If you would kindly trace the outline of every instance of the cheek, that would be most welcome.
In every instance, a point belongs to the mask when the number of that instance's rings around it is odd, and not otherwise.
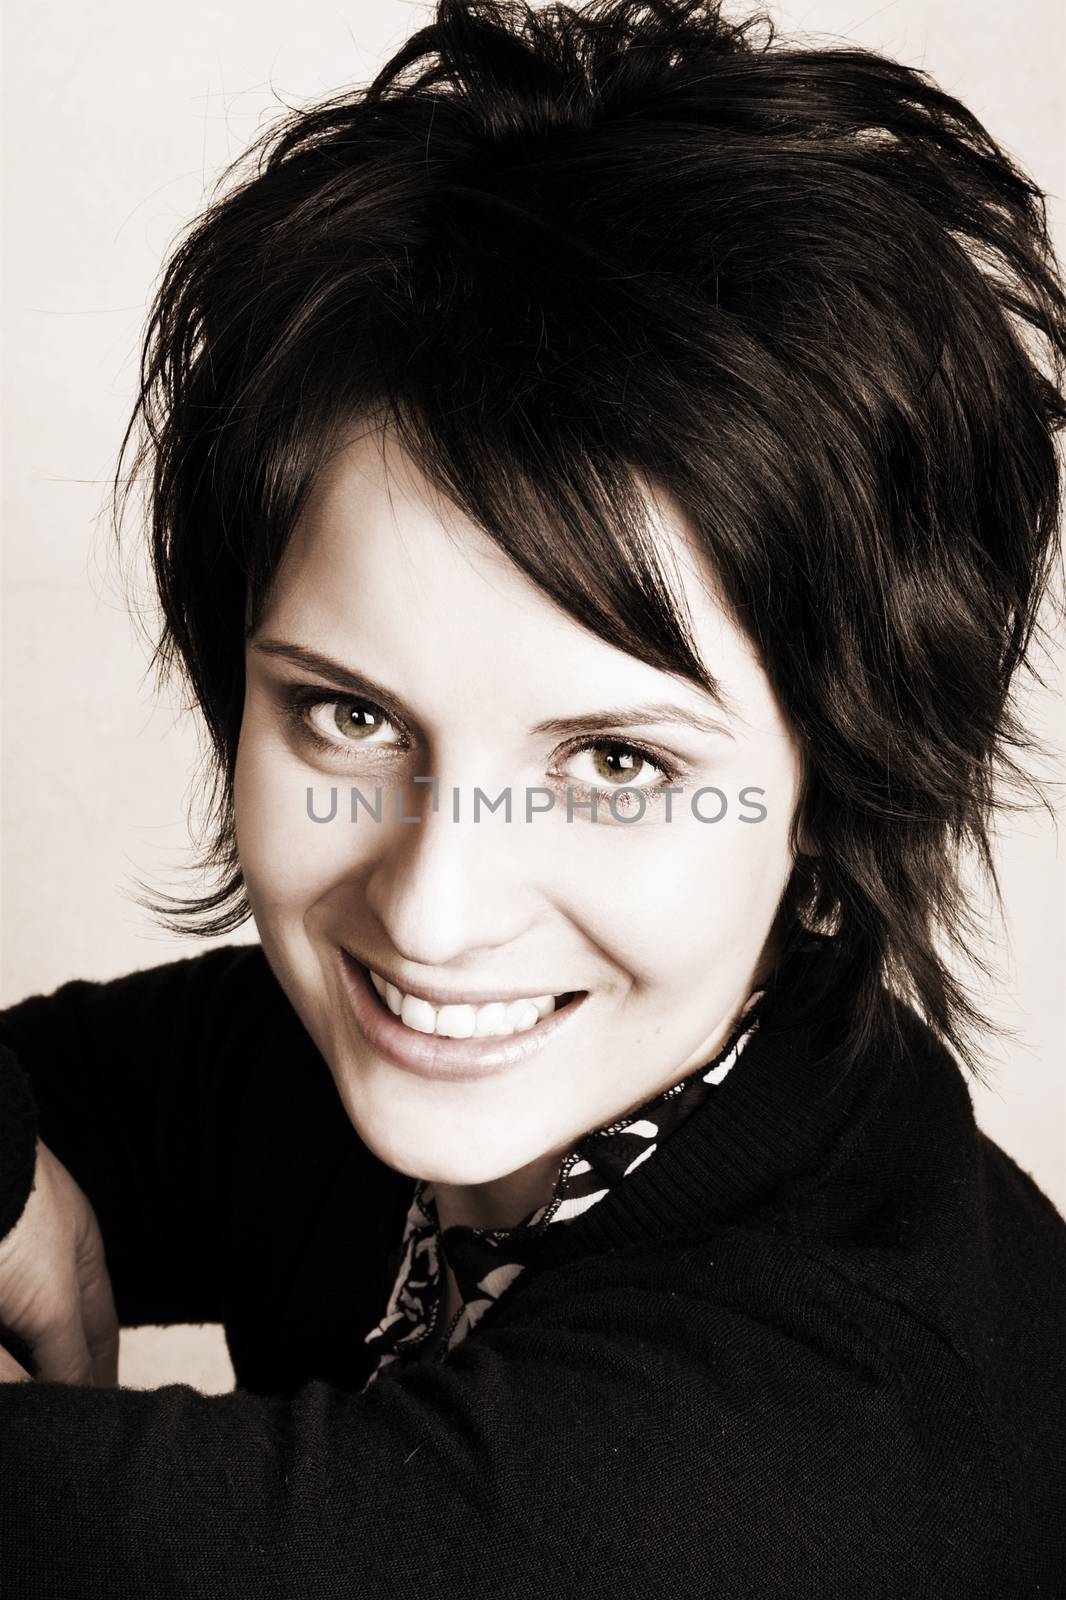
[[[330,785],[312,777],[276,735],[262,729],[253,716],[242,727],[235,770],[234,797],[238,853],[248,893],[256,917],[300,913],[325,893],[349,865],[346,854],[352,830],[346,827],[347,788],[337,784],[337,811],[332,821],[316,822],[308,815],[307,789],[311,787],[314,816],[329,817],[331,806]]]
[[[665,983],[683,990],[691,974],[705,969],[709,957],[739,969],[752,967],[760,956],[791,869],[786,817],[776,818],[772,811],[760,822],[740,822],[739,815],[753,815],[753,805],[741,808],[733,803],[721,822],[701,822],[685,814],[632,840],[629,852],[617,848],[611,863],[599,862],[603,881],[611,883],[610,896],[597,895],[593,884],[584,904],[585,931],[636,979],[658,988]],[[710,796],[703,810],[712,816],[718,808]]]

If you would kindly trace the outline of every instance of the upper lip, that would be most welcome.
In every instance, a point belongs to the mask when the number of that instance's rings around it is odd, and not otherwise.
[[[437,987],[411,983],[400,979],[383,966],[363,960],[344,946],[346,954],[353,960],[391,984],[401,993],[422,999],[435,1006],[468,1004],[474,1006],[500,1001],[506,1003],[525,998],[538,998],[545,995],[555,996],[575,991],[554,989],[549,987],[538,988],[478,990],[468,988],[460,992],[451,992]]]

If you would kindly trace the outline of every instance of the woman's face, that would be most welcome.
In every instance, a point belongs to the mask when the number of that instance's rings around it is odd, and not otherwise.
[[[561,612],[478,529],[441,501],[399,446],[368,432],[331,459],[286,553],[266,613],[246,652],[247,689],[236,771],[237,847],[256,924],[271,966],[331,1070],[346,1111],[363,1140],[394,1169],[449,1185],[475,1185],[547,1170],[585,1131],[621,1117],[716,1052],[762,969],[772,922],[792,866],[788,835],[800,781],[799,753],[751,648],[715,599],[682,523],[662,496],[654,513],[686,597],[697,647],[731,707],[606,643]],[[523,1060],[487,1074],[433,1077],[399,1062],[365,1020],[368,989],[352,993],[359,969],[341,950],[405,988],[471,996],[584,994],[567,1020]],[[611,741],[603,751],[581,750],[582,734],[541,725],[593,715],[590,735]],[[623,784],[648,796],[642,816],[638,801],[612,815],[607,796]],[[511,789],[511,821],[502,805],[474,820],[475,789],[491,802]],[[625,724],[614,710],[659,707]],[[310,670],[297,650],[323,657],[322,670]],[[357,695],[344,673],[374,686]],[[351,789],[366,797],[351,821]],[[599,789],[596,822],[585,802]]]

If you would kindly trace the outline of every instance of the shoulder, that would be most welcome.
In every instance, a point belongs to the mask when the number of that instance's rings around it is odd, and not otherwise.
[[[948,1341],[911,1311],[856,1285],[795,1241],[735,1226],[655,1250],[645,1245],[575,1262],[514,1286],[441,1366],[440,1403],[469,1408],[482,1394],[492,1399],[484,1425],[506,1430],[510,1416],[549,1439],[556,1466],[575,1491],[596,1483],[601,1532],[623,1542],[636,1502],[649,1547],[664,1549],[671,1584],[715,1576],[709,1590],[725,1595],[759,1593],[814,1597],[832,1593],[977,1597],[995,1593],[992,1581],[1006,1522],[1004,1479],[973,1384]],[[527,1445],[515,1430],[515,1455]],[[411,1376],[415,1389],[435,1380]]]
[[[114,1004],[148,1010],[161,1000],[208,1000],[217,993],[258,990],[265,995],[278,987],[259,942],[215,947],[163,963],[137,968],[108,979],[93,979],[76,976],[46,990],[36,991],[0,1010],[0,1022],[14,1027],[20,1018],[48,1011],[55,1014],[97,1011]]]
[[[218,946],[167,962],[133,970],[108,979],[71,978],[50,990],[31,994],[0,1011],[0,1042],[19,1054],[26,1065],[76,1049],[84,1060],[110,1057],[115,1065],[125,1054],[142,1061],[144,1047],[150,1043],[162,1058],[174,1053],[204,1059],[239,1038],[247,1043],[259,1038],[299,1038],[303,1028],[268,963],[262,947],[258,942]]]

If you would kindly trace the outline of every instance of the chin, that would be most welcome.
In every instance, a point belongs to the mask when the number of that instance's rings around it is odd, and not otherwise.
[[[448,1185],[467,1186],[491,1182],[525,1166],[541,1153],[538,1149],[506,1144],[506,1129],[488,1127],[480,1139],[474,1137],[470,1113],[456,1106],[454,1121],[431,1102],[418,1105],[394,1093],[370,1093],[354,1063],[331,1066],[332,1075],[347,1116],[364,1144],[386,1165],[409,1176]]]

